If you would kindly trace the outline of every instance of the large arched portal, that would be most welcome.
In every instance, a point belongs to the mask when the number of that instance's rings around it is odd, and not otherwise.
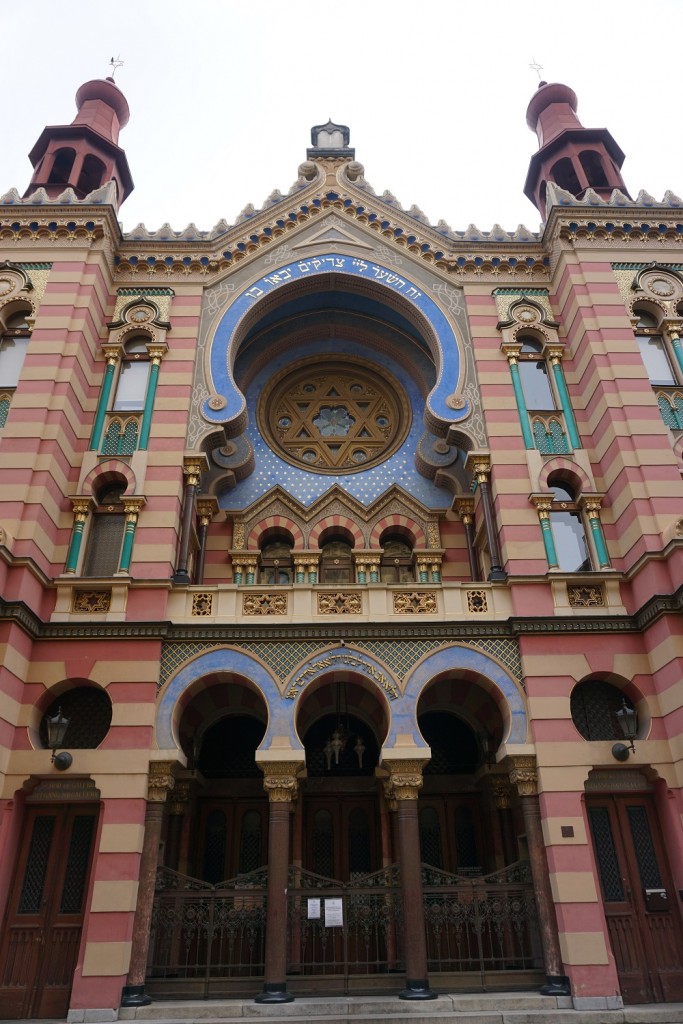
[[[296,822],[295,855],[300,854],[301,867],[315,874],[347,883],[381,869],[387,858],[383,854],[381,790],[377,777],[381,746],[388,731],[388,717],[385,700],[367,680],[350,671],[324,676],[302,693],[296,724],[305,749],[306,777],[301,786],[301,808]]]

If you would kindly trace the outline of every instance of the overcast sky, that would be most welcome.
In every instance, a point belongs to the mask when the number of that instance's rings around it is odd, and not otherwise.
[[[275,187],[286,193],[310,144],[310,126],[331,119],[351,126],[351,144],[376,192],[392,191],[406,208],[416,203],[434,223],[443,218],[457,231],[472,223],[487,231],[496,222],[509,231],[522,222],[535,231],[541,218],[521,190],[537,139],[525,124],[526,107],[539,81],[531,60],[543,64],[543,79],[568,83],[578,93],[580,118],[585,127],[608,127],[627,156],[622,172],[633,197],[644,188],[660,201],[667,188],[683,196],[683,135],[680,124],[680,42],[683,37],[683,0],[576,0],[572,4],[551,0],[344,0],[338,3],[308,0],[116,0],[0,0],[5,45],[0,70],[3,85],[3,142],[0,152],[0,194],[15,185],[23,193],[31,177],[27,155],[45,124],[69,123],[75,115],[74,92],[83,81],[108,76],[111,55],[126,61],[115,76],[131,107],[131,120],[119,139],[127,154],[136,188],[119,213],[127,232],[141,221],[152,231],[168,220],[177,231],[191,222],[206,230],[224,217],[230,224],[248,202],[259,207]]]

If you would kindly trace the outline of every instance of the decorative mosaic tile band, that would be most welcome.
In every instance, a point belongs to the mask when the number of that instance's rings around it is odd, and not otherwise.
[[[250,652],[260,659],[283,682],[299,664],[316,653],[329,647],[330,641],[321,640],[308,641],[248,641],[231,643],[232,647]],[[356,641],[353,646],[368,653],[389,667],[401,682],[422,658],[433,652],[449,645],[440,640],[389,640]],[[223,646],[210,641],[186,642],[163,642],[160,667],[159,691],[177,670],[198,654]],[[480,650],[498,661],[516,681],[523,685],[521,666],[517,641],[511,638],[497,637],[476,639],[467,637],[467,646]]]

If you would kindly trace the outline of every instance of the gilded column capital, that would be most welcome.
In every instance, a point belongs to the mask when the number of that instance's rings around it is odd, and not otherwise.
[[[290,803],[296,798],[298,787],[297,773],[301,770],[301,762],[276,761],[274,762],[260,762],[259,766],[264,774],[263,784],[270,802],[283,803]]]
[[[69,500],[71,501],[73,514],[76,521],[84,522],[91,510],[93,505],[93,500],[88,497],[78,496],[80,497],[71,497]]]
[[[516,787],[520,796],[531,796],[537,794],[537,776],[536,761],[535,757],[531,756],[518,755],[509,757],[507,761],[509,768],[509,776],[511,784]]]
[[[183,459],[183,471],[186,485],[193,486],[198,486],[202,471],[208,470],[208,460],[205,454],[199,453],[191,456],[185,456]]]
[[[541,520],[549,518],[549,514],[552,508],[553,500],[554,500],[553,496],[545,493],[536,493],[529,496],[529,500],[535,507]]]
[[[502,342],[500,348],[501,352],[507,359],[510,365],[516,364],[521,351],[522,345],[518,342]]]
[[[168,350],[168,346],[155,343],[147,348],[149,357],[152,363],[159,365]]]
[[[491,472],[491,457],[489,453],[480,451],[475,451],[468,454],[465,464],[465,468],[469,471],[473,473],[476,479],[479,484],[487,483]]]
[[[196,504],[196,509],[202,526],[207,526],[219,510],[218,501],[215,497],[201,497]]]
[[[578,504],[582,510],[586,512],[589,516],[596,517],[600,516],[601,507],[603,495],[592,493],[584,493],[579,498]]]
[[[412,759],[399,760],[384,762],[390,774],[389,781],[391,788],[392,798],[398,801],[417,799],[419,791],[423,783],[423,768],[430,758],[410,758]]]
[[[666,333],[672,342],[678,340],[681,335],[681,320],[668,320],[666,319],[662,321],[662,328]]]
[[[139,514],[146,501],[145,497],[139,496],[124,497],[121,499],[125,512],[127,521],[132,522],[136,522]]]
[[[454,500],[453,505],[454,510],[464,524],[472,523],[474,515],[475,503],[473,498],[469,497],[459,497]]]
[[[150,762],[148,777],[148,793],[147,798],[149,802],[156,803],[162,803],[166,801],[167,794],[172,791],[175,785],[175,779],[172,770],[173,762],[168,761]]]
[[[511,805],[512,787],[509,779],[503,776],[497,775],[491,778],[491,786],[495,805],[497,809],[508,809]]]
[[[117,344],[104,344],[102,347],[102,351],[108,364],[115,365],[119,360],[121,353],[121,346]]]
[[[182,815],[186,813],[190,801],[191,789],[191,782],[188,780],[176,780],[172,792],[169,804],[169,814],[177,816]]]
[[[564,347],[560,345],[547,345],[545,348],[545,354],[552,364],[557,364],[561,362],[564,354]]]

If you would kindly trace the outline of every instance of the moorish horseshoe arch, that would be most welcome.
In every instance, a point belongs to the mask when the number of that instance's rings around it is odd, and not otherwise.
[[[392,730],[392,704],[400,700],[400,690],[394,677],[386,667],[366,652],[339,645],[330,649],[317,652],[298,664],[290,675],[282,692],[269,671],[258,661],[247,653],[233,648],[223,648],[203,653],[183,666],[167,684],[160,699],[156,720],[156,738],[159,749],[168,750],[181,747],[177,736],[177,709],[180,698],[192,685],[203,677],[220,672],[235,673],[246,678],[261,691],[268,709],[268,721],[265,735],[258,749],[267,751],[272,745],[275,737],[288,737],[293,752],[304,754],[304,748],[296,732],[295,721],[299,694],[305,690],[307,683],[327,674],[342,671],[352,672],[368,683],[377,693],[378,699],[383,701],[388,723],[388,735]]]
[[[326,253],[318,256],[291,262],[275,271],[263,276],[240,292],[223,315],[213,336],[210,354],[210,372],[215,394],[204,402],[201,409],[202,415],[211,425],[227,427],[245,415],[247,401],[235,383],[232,372],[236,354],[233,347],[243,321],[260,300],[286,285],[308,278],[331,274],[364,279],[411,304],[429,324],[437,350],[437,381],[426,401],[426,414],[445,429],[466,419],[471,413],[471,405],[464,397],[453,400],[461,381],[461,361],[457,338],[448,318],[434,299],[427,295],[409,279],[374,261],[337,253]]]
[[[485,678],[498,693],[500,699],[498,703],[504,721],[505,731],[502,742],[506,744],[523,744],[527,741],[528,721],[525,703],[514,680],[500,665],[481,651],[461,645],[452,645],[426,656],[409,675],[404,692],[404,701],[399,709],[395,710],[392,723],[392,731],[387,738],[386,745],[396,738],[394,731],[410,736],[416,746],[427,747],[417,727],[416,709],[420,696],[431,680],[445,672],[473,672]]]
[[[203,653],[182,667],[166,686],[161,697],[156,718],[156,738],[159,749],[168,750],[180,747],[177,732],[176,708],[181,697],[192,685],[203,677],[222,672],[236,673],[246,678],[261,691],[268,710],[267,730],[258,749],[269,749],[275,736],[289,736],[292,750],[303,755],[303,749],[294,730],[292,713],[288,711],[279,688],[271,673],[258,661],[247,653],[233,648],[220,648]]]

